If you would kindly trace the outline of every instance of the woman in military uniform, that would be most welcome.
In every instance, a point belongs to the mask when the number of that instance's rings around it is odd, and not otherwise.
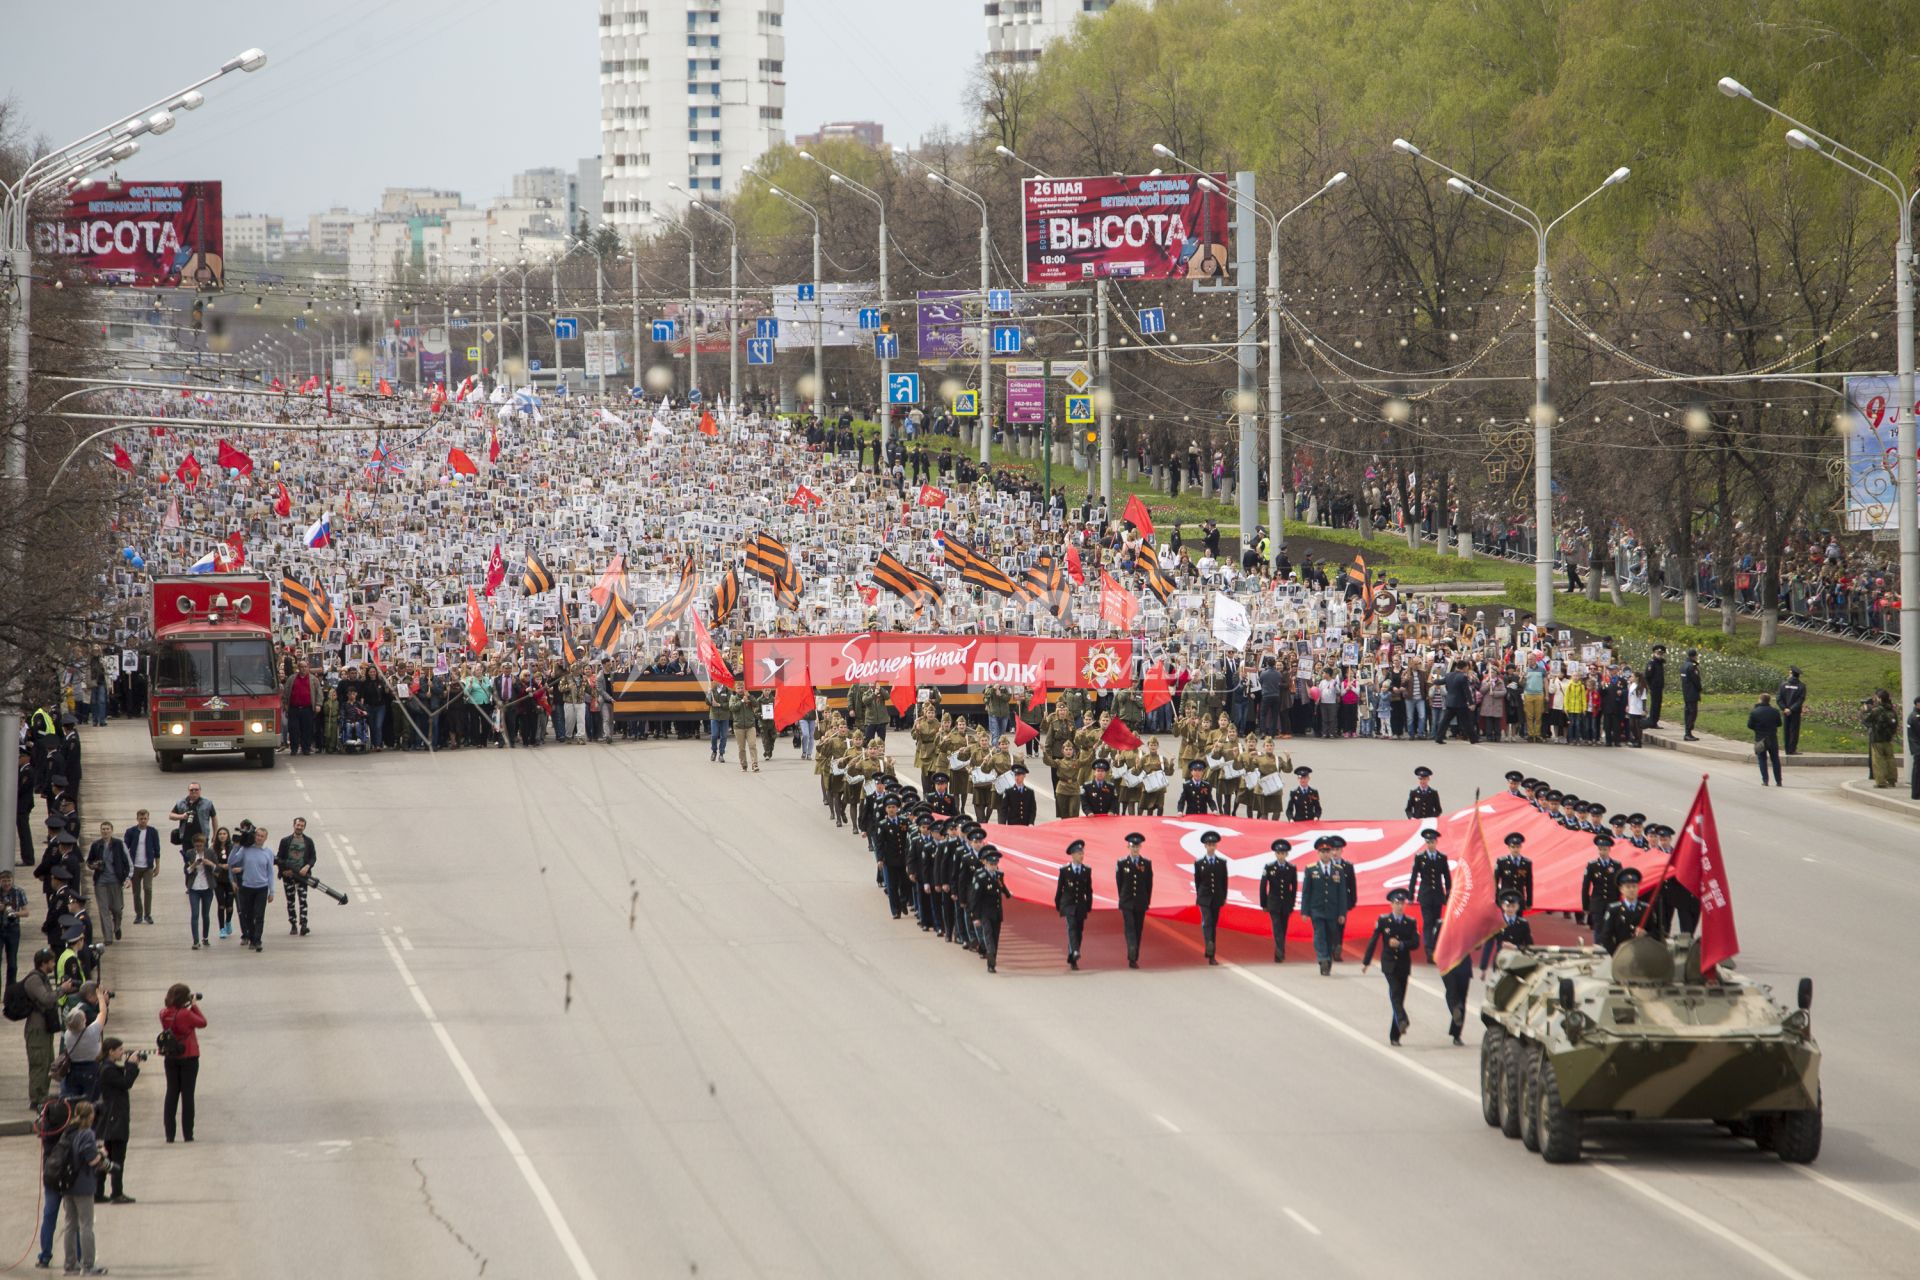
[[[1001,778],[1010,776],[1013,765],[1010,736],[1004,734],[990,740],[988,762],[985,768],[993,777],[993,781],[987,788],[985,799],[985,809],[978,819],[983,822],[994,820],[998,806]]]
[[[1141,797],[1141,775],[1138,771],[1141,749],[1117,751],[1111,759],[1113,778],[1117,786],[1119,801],[1119,814],[1124,815],[1138,814]]]
[[[915,744],[914,755],[915,768],[923,790],[930,790],[929,775],[940,770],[942,763],[938,754],[938,741],[942,726],[923,703],[916,711],[914,722],[910,731],[910,736]]]
[[[1142,780],[1139,814],[1163,815],[1167,784],[1165,776],[1168,765],[1161,752],[1157,738],[1148,738],[1139,754],[1136,768]],[[1149,790],[1146,785],[1148,777],[1156,773],[1162,775],[1158,789]]]
[[[1061,819],[1079,817],[1079,796],[1084,774],[1083,763],[1072,741],[1064,739],[1059,744],[1059,753],[1048,761],[1053,770],[1056,816]]]
[[[861,801],[864,797],[865,785],[873,767],[871,753],[865,749],[853,747],[849,736],[834,791],[836,825],[845,825],[850,816],[857,834],[864,834],[861,824]]]

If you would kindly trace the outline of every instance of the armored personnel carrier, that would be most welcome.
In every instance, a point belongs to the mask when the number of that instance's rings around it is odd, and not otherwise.
[[[1789,1162],[1810,1163],[1818,1154],[1823,1133],[1818,1049],[1810,1031],[1811,979],[1800,980],[1796,1009],[1777,1003],[1769,988],[1723,968],[1716,981],[1703,981],[1693,940],[1637,937],[1610,955],[1595,946],[1510,948],[1498,954],[1482,1008],[1481,1098],[1485,1121],[1555,1164],[1577,1161],[1588,1125],[1605,1120],[1711,1120]]]

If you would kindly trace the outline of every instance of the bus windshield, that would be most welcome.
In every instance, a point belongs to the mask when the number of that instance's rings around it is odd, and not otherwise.
[[[155,692],[196,695],[271,695],[276,692],[270,641],[263,639],[207,640],[162,643],[156,662]]]

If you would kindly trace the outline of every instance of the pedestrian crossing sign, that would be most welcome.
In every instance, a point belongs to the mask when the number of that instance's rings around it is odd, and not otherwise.
[[[968,390],[955,393],[952,403],[952,411],[955,416],[964,417],[977,417],[979,412],[978,401],[978,392],[974,390]]]
[[[1065,418],[1067,423],[1071,425],[1091,424],[1095,421],[1092,397],[1087,395],[1067,395],[1065,399]]]

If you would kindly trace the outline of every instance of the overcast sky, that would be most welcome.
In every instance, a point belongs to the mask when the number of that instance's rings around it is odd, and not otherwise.
[[[189,83],[251,45],[267,50],[270,62],[255,75],[233,74],[211,87],[207,104],[167,136],[150,140],[122,173],[123,179],[221,179],[228,213],[264,212],[295,219],[335,205],[368,210],[387,186],[454,188],[476,206],[507,190],[513,172],[545,165],[571,166],[599,152],[598,0],[192,0],[181,6],[158,6],[151,0],[84,0],[79,5],[12,1],[0,40],[0,92],[15,101],[36,133],[58,146]],[[890,141],[912,142],[936,126],[960,124],[967,75],[986,47],[978,0],[786,0],[786,123],[789,138],[829,120],[872,119],[884,123]]]

